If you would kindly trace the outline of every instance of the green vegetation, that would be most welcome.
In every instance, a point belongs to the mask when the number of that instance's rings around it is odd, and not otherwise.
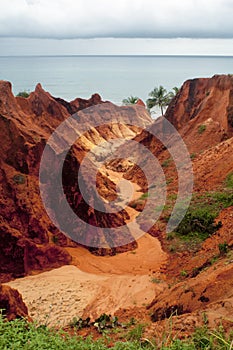
[[[200,125],[199,125],[198,129],[198,133],[201,134],[206,130],[206,125],[202,124]]]
[[[190,156],[191,161],[192,160],[196,158],[196,154],[194,153],[193,152]]]
[[[159,284],[162,282],[161,279],[156,278],[152,278],[151,281],[152,283]]]
[[[57,235],[53,235],[52,237],[52,241],[55,245],[56,244],[59,242],[59,237]]]
[[[233,172],[232,172],[227,175],[225,183],[226,183],[226,187],[232,189],[233,189]]]
[[[163,112],[164,107],[168,106],[171,101],[175,95],[173,92],[167,92],[167,91],[164,87],[160,85],[159,87],[155,87],[149,94],[150,97],[146,102],[148,109],[150,109],[156,106],[158,106],[160,107],[162,116],[164,114],[164,110]]]
[[[110,336],[106,335],[100,339],[94,341],[91,337],[83,338],[79,336],[69,334],[62,330],[51,329],[45,326],[39,326],[34,323],[29,323],[23,319],[18,319],[8,322],[0,314],[0,350],[18,350],[22,349],[29,350],[91,350],[105,350],[109,349],[118,350],[137,350],[141,349],[150,350],[154,349],[167,350],[196,350],[200,349],[207,350],[227,350],[232,349],[233,341],[233,333],[227,335],[222,327],[217,330],[209,330],[207,327],[208,319],[203,327],[197,329],[191,337],[180,340],[177,335],[172,334],[172,326],[162,334],[160,339],[150,339],[144,338],[144,332],[146,325],[140,324],[135,325],[135,322],[128,324],[129,328],[134,325],[127,333],[119,334],[123,341],[119,341],[113,342]],[[112,334],[117,334],[114,329]]]
[[[191,203],[183,219],[174,232],[168,234],[167,239],[172,242],[169,248],[172,253],[183,248],[190,250],[196,249],[200,243],[211,235],[221,227],[221,222],[217,222],[216,219],[222,209],[233,206],[233,189],[226,188],[219,192],[207,192],[201,195],[194,193]],[[170,218],[170,214],[173,207],[174,198],[170,198],[165,207],[161,216],[162,220],[166,222]],[[189,245],[184,248],[183,245]]]
[[[165,160],[164,160],[161,165],[161,166],[166,168],[167,167],[169,166],[172,160],[173,159],[169,158]]]
[[[26,180],[24,175],[22,174],[16,174],[15,176],[14,174],[13,181],[17,184],[25,184]]]
[[[186,270],[182,270],[180,273],[180,276],[185,277],[189,274],[188,273]]]
[[[218,246],[220,255],[226,255],[228,251],[228,247],[229,248],[227,243],[225,242],[223,243],[219,243],[219,244]]]
[[[27,98],[30,96],[30,92],[25,90],[24,91],[20,91],[16,96],[18,97],[22,97]]]
[[[139,98],[135,96],[131,96],[127,98],[122,100],[122,104],[125,105],[129,105],[136,104]]]
[[[144,193],[140,196],[139,200],[144,200],[148,198],[149,194],[150,193],[146,192]]]
[[[213,233],[221,227],[221,222],[215,223],[216,213],[212,211],[210,207],[200,208],[194,208],[191,206],[186,213],[185,216],[177,228],[176,233],[180,236],[185,239],[200,238],[198,239],[204,240]]]

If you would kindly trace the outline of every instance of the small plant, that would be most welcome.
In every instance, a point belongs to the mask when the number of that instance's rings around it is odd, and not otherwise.
[[[233,189],[233,172],[232,172],[227,175],[225,183],[226,183],[227,188]]]
[[[186,270],[182,270],[180,273],[180,276],[185,277],[189,274],[188,273]]]
[[[169,245],[168,249],[170,253],[175,253],[177,249],[175,245],[171,244],[173,245]]]
[[[229,247],[227,243],[228,242],[223,242],[225,243],[219,243],[218,248],[219,248],[219,252],[221,256],[226,255],[228,251]]]
[[[127,337],[126,335],[127,340],[134,341],[139,341],[143,338],[142,337],[145,327],[145,325],[143,324],[140,324],[136,325],[133,329],[128,332]]]
[[[59,242],[59,237],[57,235],[53,235],[52,237],[52,241],[55,245],[56,244]]]
[[[160,279],[156,278],[152,278],[151,281],[153,283],[158,284],[162,282]]]
[[[173,232],[169,232],[169,234],[168,232],[166,236],[167,240],[169,240],[170,241],[175,239],[175,233]]]
[[[79,318],[74,317],[72,321],[70,322],[69,326],[72,328],[80,329],[88,327],[90,327],[91,323],[90,325],[90,319],[89,317],[85,319]]]
[[[16,174],[15,176],[14,174],[13,181],[17,184],[25,184],[26,180],[25,181],[25,176],[21,174]]]
[[[161,166],[166,168],[167,167],[169,166],[171,162],[171,158],[167,158],[169,159],[164,160],[161,165]]]
[[[214,265],[217,260],[218,262],[218,256],[213,256],[210,260],[210,264],[213,265]]]
[[[168,185],[172,183],[173,182],[173,178],[167,178],[166,181],[167,186]]]
[[[190,156],[190,159],[193,160],[196,158],[196,154],[194,153],[193,152]]]
[[[94,325],[97,329],[100,332],[98,333],[102,333],[107,330],[106,329],[110,328],[114,328],[121,325],[118,321],[118,318],[115,316],[108,315],[106,314],[102,314],[101,316],[94,321]]]
[[[23,91],[21,91],[15,96],[19,97],[28,98],[30,96],[30,92],[25,90]]]
[[[143,193],[139,199],[140,200],[144,200],[148,198],[149,194],[150,193],[147,192]]]
[[[201,134],[206,130],[206,125],[202,124],[203,125],[199,125],[198,129],[198,133]]]

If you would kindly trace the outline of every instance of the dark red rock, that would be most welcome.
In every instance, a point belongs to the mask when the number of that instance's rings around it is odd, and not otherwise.
[[[16,318],[23,317],[28,318],[28,310],[24,302],[23,302],[21,294],[16,290],[9,287],[10,286],[1,285],[0,283],[0,309],[3,310],[3,315],[7,317],[8,320],[12,320]]]

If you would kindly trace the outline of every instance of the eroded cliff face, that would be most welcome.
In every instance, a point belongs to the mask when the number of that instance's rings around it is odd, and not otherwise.
[[[14,97],[10,82],[0,81],[0,128],[1,150],[0,162],[1,206],[0,220],[1,224],[0,257],[0,281],[4,281],[30,273],[34,270],[43,270],[58,267],[71,262],[71,257],[63,247],[77,245],[72,240],[62,234],[47,216],[40,196],[39,183],[39,171],[41,156],[47,141],[54,130],[73,113],[81,112],[76,121],[82,125],[89,125],[88,114],[80,111],[96,105],[102,106],[103,112],[108,114],[110,124],[91,129],[82,135],[77,133],[77,137],[81,136],[67,155],[63,175],[63,181],[69,203],[74,211],[80,215],[88,223],[105,226],[114,225],[118,226],[124,223],[128,215],[124,211],[119,215],[112,214],[104,217],[101,212],[89,210],[82,197],[72,175],[76,176],[79,164],[87,152],[96,145],[110,138],[132,138],[139,132],[138,128],[125,125],[111,124],[111,113],[122,113],[121,108],[115,106],[110,103],[104,104],[99,95],[95,94],[88,100],[78,98],[70,102],[52,96],[38,84],[35,90],[28,98]],[[115,184],[100,171],[97,178],[97,188],[107,199],[115,196]],[[132,118],[138,118],[144,121],[144,125],[150,124],[151,120],[144,108],[136,105],[131,112]],[[57,164],[56,159],[60,150],[51,148],[51,160],[53,167],[50,178],[56,183]],[[53,204],[59,209],[60,217],[60,222],[68,220],[62,210],[62,204],[58,197]],[[116,254],[116,249],[108,249],[108,244],[106,249],[94,249],[95,254]],[[135,248],[137,243],[133,242],[125,247],[119,247],[119,251]],[[88,188],[90,179],[87,168],[84,178],[85,184]],[[97,113],[93,115],[95,122],[102,124],[101,116]],[[88,246],[92,239],[90,231],[83,243]],[[62,140],[68,137],[60,134]],[[54,190],[52,182],[50,191]],[[128,111],[131,107],[125,107]]]
[[[204,78],[189,80],[184,83],[178,93],[168,106],[165,117],[169,122],[175,126],[186,145],[189,153],[194,163],[194,173],[196,190],[202,186],[209,189],[216,187],[216,185],[222,182],[226,176],[232,169],[233,158],[232,145],[233,128],[232,123],[233,97],[233,76],[229,75],[217,75],[210,78]],[[136,136],[135,140],[148,148],[159,160],[161,165],[168,160],[169,166],[164,166],[163,169],[167,178],[173,179],[172,183],[168,185],[168,190],[171,186],[175,192],[177,189],[177,172],[169,150],[176,147],[177,139],[168,127],[164,127],[163,118],[158,118],[149,128]],[[145,192],[147,189],[147,183],[145,178],[141,176],[137,176],[138,172],[137,167],[130,167],[125,163],[125,177],[139,183]],[[169,147],[165,147],[163,143],[153,135],[162,135],[169,145]],[[225,160],[228,156],[229,161],[220,161],[222,154]]]
[[[233,83],[233,77],[229,75],[223,75],[210,78],[189,80],[183,84],[179,92],[168,107],[165,116],[177,129],[185,142],[192,161],[194,180],[194,193],[203,194],[207,191],[220,193],[224,190],[232,199],[232,189],[226,189],[226,179],[228,175],[233,173],[233,140],[232,117],[233,103],[232,99]],[[191,326],[184,323],[186,318],[196,326],[203,324],[203,320],[197,322],[198,317],[205,312],[212,327],[216,327],[227,319],[232,311],[232,258],[221,257],[219,245],[225,243],[229,249],[228,253],[231,257],[232,249],[232,237],[233,229],[232,225],[233,207],[229,207],[220,212],[215,222],[221,222],[222,226],[216,233],[204,241],[200,248],[193,252],[188,251],[171,252],[164,274],[166,281],[170,283],[170,287],[165,289],[163,293],[157,295],[152,303],[148,307],[153,321],[164,326],[161,320],[169,319],[174,314],[181,315],[176,320],[185,330]],[[178,190],[178,175],[174,162],[169,151],[150,131],[156,129],[158,134],[163,128],[162,118],[158,118],[149,129],[136,136],[135,140],[147,146],[159,160],[166,177],[168,195],[174,195]],[[139,182],[142,188],[147,192],[147,182],[142,177],[138,178],[137,167],[126,168],[125,177]],[[169,144],[175,146],[176,138],[164,129]],[[212,266],[213,257],[218,257],[218,261]],[[162,238],[168,247],[172,242]],[[155,225],[151,233],[161,228]],[[225,321],[226,328],[232,327]],[[143,202],[137,208],[143,208]],[[181,277],[183,270],[186,277]]]
[[[0,309],[3,310],[3,315],[7,317],[8,320],[12,320],[16,318],[22,317],[27,318],[28,316],[28,311],[27,307],[24,302],[23,303],[22,297],[18,291],[14,289],[4,285],[4,286],[0,284]]]

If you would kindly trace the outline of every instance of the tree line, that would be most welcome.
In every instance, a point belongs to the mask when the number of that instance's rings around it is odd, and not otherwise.
[[[179,91],[179,87],[175,87],[172,89],[173,90],[168,92],[164,87],[160,85],[159,87],[155,87],[149,94],[149,98],[146,101],[146,105],[149,111],[155,106],[159,106],[162,116],[164,113],[164,108],[169,105],[169,104],[174,97]],[[131,96],[127,98],[122,100],[122,105],[127,105],[136,104],[139,99],[139,98],[135,96]]]

